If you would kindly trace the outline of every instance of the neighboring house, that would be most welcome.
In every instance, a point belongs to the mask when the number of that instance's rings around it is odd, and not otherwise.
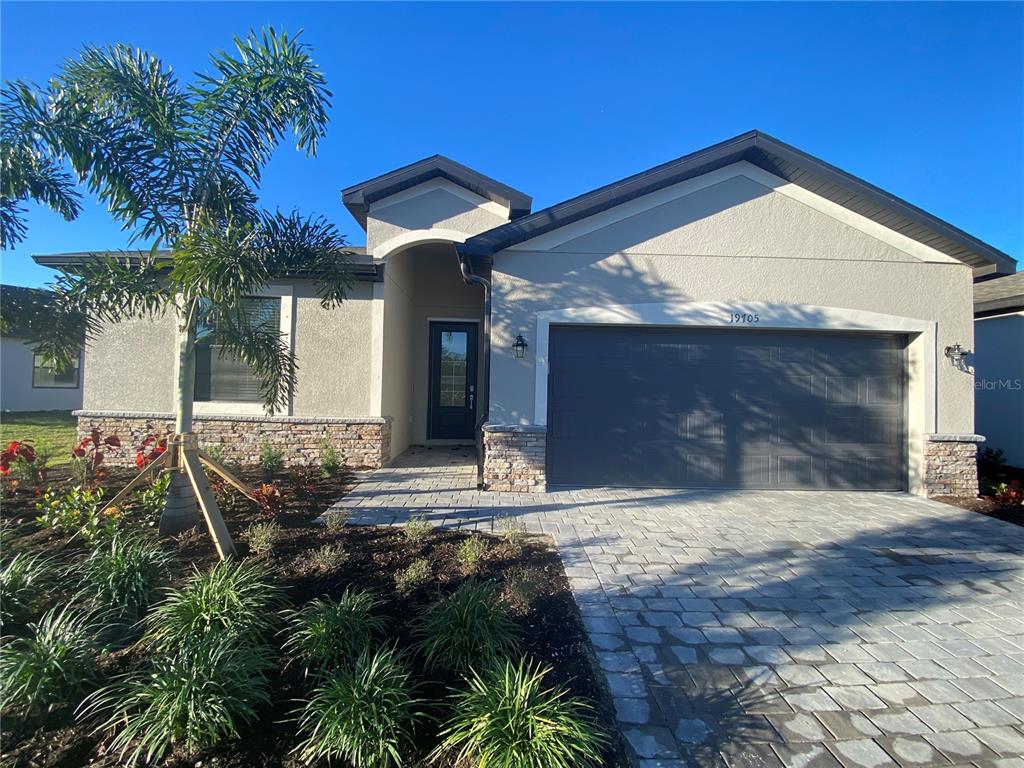
[[[81,359],[74,366],[65,370],[56,370],[45,365],[29,344],[27,329],[19,325],[17,313],[9,311],[10,307],[22,302],[45,301],[49,292],[43,290],[3,284],[0,288],[0,302],[4,307],[3,317],[9,318],[9,326],[0,330],[0,410],[17,412],[55,410],[71,411],[82,407]]]
[[[988,447],[1003,450],[1007,463],[1024,468],[1024,271],[1011,275],[982,280],[974,285],[975,342],[975,417],[977,429],[986,436]]]
[[[298,379],[287,414],[265,417],[250,376],[212,351],[197,371],[197,430],[203,442],[220,441],[230,455],[255,457],[261,439],[281,443],[292,462],[315,461],[320,439],[330,439],[351,466],[380,466],[412,445],[470,442],[483,419],[483,482],[492,489],[536,490],[559,484],[717,488],[876,489],[935,495],[976,493],[973,376],[942,353],[945,347],[973,345],[972,280],[977,275],[1014,271],[1014,259],[898,198],[760,132],[750,132],[537,212],[527,195],[438,155],[345,189],[342,200],[366,232],[366,251],[358,256],[357,283],[343,307],[323,310],[306,280],[280,280],[255,299],[298,355]],[[103,332],[86,351],[84,409],[79,422],[134,437],[171,424],[175,331],[171,317],[118,324]],[[36,256],[40,264],[67,265],[82,255]]]

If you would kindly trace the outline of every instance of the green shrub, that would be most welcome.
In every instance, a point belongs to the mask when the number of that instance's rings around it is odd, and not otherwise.
[[[226,633],[214,632],[194,638],[173,651],[156,657],[151,668],[130,673],[97,691],[83,702],[80,712],[82,717],[99,716],[105,718],[95,731],[114,733],[109,746],[126,763],[156,763],[176,745],[189,752],[239,736],[239,727],[257,718],[257,708],[270,702],[268,671],[273,666],[269,646],[261,643],[251,643]]]
[[[309,568],[323,573],[327,573],[341,567],[349,560],[349,554],[341,544],[325,544],[308,552],[305,558]]]
[[[426,518],[421,515],[417,515],[411,517],[402,527],[405,538],[411,542],[417,542],[428,536],[434,527]]]
[[[447,757],[460,766],[500,766],[504,768],[576,768],[599,765],[606,738],[595,726],[589,704],[571,696],[563,689],[544,687],[544,679],[550,670],[522,659],[517,663],[507,661],[481,675],[471,671],[467,681],[468,688],[452,697],[452,716],[441,731],[441,742],[431,757],[437,760]]]
[[[306,673],[326,673],[340,666],[351,664],[370,647],[370,643],[384,630],[385,620],[372,612],[382,604],[371,591],[346,588],[337,600],[315,599],[290,615],[291,633],[283,648],[287,655],[304,665]]]
[[[93,601],[97,608],[108,610],[118,619],[134,621],[141,617],[168,581],[172,556],[155,541],[137,535],[117,534],[107,543],[97,546],[84,561],[76,567],[81,583],[82,595]]]
[[[252,523],[245,531],[251,553],[259,555],[268,554],[272,552],[280,536],[282,529],[278,523],[274,522]]]
[[[482,538],[478,536],[472,536],[462,542],[457,551],[457,558],[460,564],[466,569],[470,571],[475,570],[481,560],[486,553],[488,548],[486,541]]]
[[[339,473],[342,465],[340,456],[337,450],[331,442],[329,438],[325,436],[320,440],[320,459],[321,471],[325,477],[333,477]]]
[[[424,559],[416,559],[406,568],[398,572],[395,576],[395,585],[398,592],[404,594],[408,594],[431,577],[432,573],[429,563]]]
[[[413,746],[413,734],[416,723],[424,716],[408,672],[393,650],[382,650],[371,656],[368,652],[361,655],[351,669],[340,669],[315,690],[299,716],[298,729],[302,742],[296,749],[303,761],[339,760],[363,768],[388,768],[405,765]]]
[[[518,567],[509,570],[500,596],[502,601],[513,615],[523,616],[529,613],[535,601],[540,595],[543,588],[543,572],[538,568],[524,568]]]
[[[496,520],[496,526],[499,533],[507,544],[516,549],[520,549],[525,542],[527,535],[527,531],[524,523],[512,515],[506,514],[499,516]]]
[[[0,687],[3,697],[2,709],[10,708],[32,713],[54,710],[69,702],[72,697],[80,693],[95,676],[95,657],[99,649],[92,618],[68,606],[50,609],[32,626],[30,636],[25,638],[6,638],[0,650]]]
[[[328,511],[324,515],[324,525],[329,532],[336,533],[341,532],[347,524],[351,514],[347,510],[339,509],[333,509]]]
[[[116,521],[112,515],[100,514],[104,493],[103,489],[92,489],[76,486],[65,492],[52,488],[46,491],[41,501],[36,503],[36,509],[41,513],[37,518],[37,522],[44,527],[67,533],[80,535],[87,544],[91,545],[113,534],[116,529]]]
[[[158,522],[165,508],[167,495],[171,481],[171,472],[163,472],[150,484],[139,493],[137,499],[137,505],[144,523],[153,526]]]
[[[160,651],[171,651],[195,636],[220,631],[251,641],[265,638],[279,626],[279,612],[285,605],[283,591],[266,582],[267,572],[263,567],[251,561],[226,560],[218,563],[205,573],[196,571],[182,589],[172,589],[166,599],[154,607],[146,619],[146,641]]]
[[[269,440],[264,439],[260,445],[260,453],[259,464],[261,469],[265,475],[275,475],[282,469],[283,465],[284,453],[282,449],[273,445]]]
[[[56,575],[52,560],[35,555],[18,553],[5,563],[0,571],[0,626],[6,627],[12,624],[23,624],[35,616],[46,595],[46,591],[53,585]]]
[[[414,633],[420,639],[419,647],[429,667],[441,667],[451,670],[466,670],[472,667],[483,667],[498,661],[517,648],[517,629],[496,597],[495,586],[470,579],[466,581],[450,596],[441,599],[429,606],[415,626]]]

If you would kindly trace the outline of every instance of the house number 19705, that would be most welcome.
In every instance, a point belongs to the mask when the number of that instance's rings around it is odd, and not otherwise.
[[[758,323],[760,319],[758,314],[732,313],[730,316],[730,322],[734,324],[738,323],[741,324],[754,324]]]

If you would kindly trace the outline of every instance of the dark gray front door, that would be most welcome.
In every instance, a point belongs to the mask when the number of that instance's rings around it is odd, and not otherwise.
[[[430,439],[448,439],[473,440],[476,414],[477,356],[477,327],[476,323],[442,322],[430,322],[430,396],[428,412],[428,435]]]
[[[551,328],[548,421],[548,482],[552,484],[672,487],[902,490],[905,484],[904,336],[875,334],[714,329],[555,326]]]

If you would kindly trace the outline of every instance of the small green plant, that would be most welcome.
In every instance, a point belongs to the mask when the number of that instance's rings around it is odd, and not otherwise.
[[[530,611],[534,603],[543,591],[543,574],[540,569],[517,567],[509,570],[499,598],[513,616],[526,616]]]
[[[253,523],[246,529],[245,534],[249,544],[250,551],[257,555],[265,555],[271,553],[280,537],[283,528],[276,522],[264,522],[262,523]]]
[[[290,615],[291,632],[282,648],[288,656],[304,666],[306,674],[325,674],[339,667],[352,664],[384,630],[385,620],[373,613],[382,604],[371,591],[346,588],[337,600],[316,598]]]
[[[422,515],[414,515],[402,527],[403,533],[407,541],[414,542],[420,541],[428,536],[433,529],[433,525]]]
[[[52,488],[46,491],[41,501],[36,503],[36,509],[41,513],[37,518],[37,522],[44,527],[81,536],[86,543],[91,545],[112,535],[116,528],[116,519],[113,514],[100,514],[104,492],[102,488],[92,489],[76,486],[65,492]]]
[[[231,459],[222,443],[215,443],[202,446],[201,451],[208,457],[221,466],[233,472],[240,469],[239,463]]]
[[[48,610],[30,629],[32,634],[24,638],[6,639],[0,649],[0,689],[3,693],[3,707],[35,714],[54,710],[66,704],[95,677],[95,659],[98,649],[92,618],[68,606]]]
[[[144,524],[153,527],[158,522],[166,504],[166,499],[171,481],[171,472],[163,472],[151,483],[140,492],[137,497],[137,502]]]
[[[82,717],[105,717],[95,731],[113,733],[109,747],[127,764],[157,762],[175,746],[180,745],[187,752],[215,745],[227,739],[237,738],[240,726],[256,719],[258,707],[270,702],[269,671],[273,664],[269,647],[259,643],[248,643],[222,633],[212,633],[195,638],[169,653],[156,657],[151,668],[131,673],[98,690],[84,701],[79,711]]]
[[[324,524],[326,529],[332,533],[338,533],[342,531],[347,524],[351,514],[347,510],[341,509],[333,509],[328,511],[324,515]]]
[[[470,572],[475,571],[480,561],[487,552],[488,548],[486,541],[482,537],[476,536],[472,536],[462,542],[457,551],[457,557],[458,561],[463,568]]]
[[[140,618],[169,580],[172,557],[155,541],[138,535],[117,534],[108,542],[94,548],[88,557],[76,567],[81,583],[81,594],[99,609],[109,611],[116,619],[133,622]]]
[[[428,608],[414,627],[414,633],[419,639],[419,648],[428,667],[438,667],[461,671],[494,663],[514,651],[517,646],[517,629],[498,599],[495,586],[471,579],[465,582],[452,594],[437,601]]]
[[[594,725],[591,707],[583,700],[569,696],[565,689],[545,687],[544,680],[551,670],[524,658],[517,663],[507,661],[481,674],[471,670],[467,680],[468,688],[452,697],[452,716],[440,732],[441,742],[432,755],[433,760],[449,759],[456,766],[501,766],[511,768],[579,768],[600,765],[602,748],[608,739]]]
[[[341,544],[325,544],[311,551],[305,556],[309,569],[323,573],[328,573],[344,565],[349,560],[349,554]]]
[[[262,471],[266,476],[274,476],[283,468],[284,453],[282,449],[274,445],[269,440],[265,439],[260,443],[260,451],[259,464]]]
[[[313,691],[311,698],[298,715],[298,729],[302,742],[295,750],[306,763],[337,760],[363,768],[391,768],[407,764],[414,745],[415,724],[424,717],[410,674],[393,650],[385,649],[371,655],[366,651],[350,669],[341,668]]]
[[[5,628],[12,624],[23,624],[35,616],[46,596],[46,592],[56,581],[56,573],[52,560],[36,555],[18,553],[8,560],[0,570],[0,626]]]
[[[421,558],[413,561],[410,565],[398,572],[395,576],[395,582],[396,590],[402,594],[408,594],[432,577],[431,567],[427,560]]]
[[[321,440],[319,445],[320,451],[320,464],[323,475],[328,478],[336,476],[341,471],[341,459],[339,453],[326,435]]]
[[[525,526],[520,520],[513,516],[508,514],[497,516],[496,522],[496,526],[499,533],[506,543],[508,545],[516,550],[521,549],[525,542],[527,535],[527,531]]]
[[[252,641],[265,638],[276,629],[279,623],[279,612],[285,605],[284,592],[266,581],[267,571],[252,561],[227,560],[218,563],[206,572],[195,571],[183,588],[170,590],[167,598],[153,608],[146,618],[145,640],[158,651],[173,650],[192,638],[212,632],[221,632]]]

